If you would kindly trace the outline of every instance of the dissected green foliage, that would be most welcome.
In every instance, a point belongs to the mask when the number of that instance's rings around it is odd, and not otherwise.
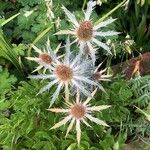
[[[107,92],[105,93],[98,91],[95,97],[91,103],[94,105],[111,105],[110,109],[95,113],[96,117],[106,121],[110,127],[107,128],[91,123],[92,128],[81,125],[82,134],[80,147],[77,144],[75,127],[65,139],[66,129],[66,125],[56,130],[49,130],[53,125],[64,117],[63,115],[57,115],[46,110],[50,103],[52,93],[55,91],[52,87],[50,91],[37,95],[39,89],[45,85],[46,81],[39,82],[31,80],[26,81],[24,78],[20,78],[20,73],[31,73],[29,62],[22,57],[33,55],[29,44],[38,44],[40,48],[44,48],[48,36],[50,39],[52,48],[55,48],[60,42],[64,45],[65,36],[54,36],[53,34],[61,29],[68,29],[71,27],[61,8],[62,4],[76,14],[78,18],[82,18],[83,14],[81,8],[86,8],[87,0],[80,1],[74,0],[53,0],[53,5],[52,10],[56,17],[50,20],[47,16],[47,8],[44,0],[24,0],[10,1],[6,0],[0,2],[0,24],[7,23],[1,28],[0,37],[0,68],[0,149],[9,150],[18,150],[22,149],[33,150],[79,150],[122,150],[126,148],[126,144],[140,139],[146,144],[139,144],[135,150],[150,150],[150,142],[144,140],[150,138],[150,127],[148,117],[142,111],[150,115],[150,75],[142,77],[138,76],[128,81],[124,80],[119,76],[114,77],[111,82],[102,83]],[[114,1],[112,0],[97,0],[98,5],[102,2],[102,6],[97,5],[93,19],[95,22],[97,18],[103,19],[109,11],[113,18],[118,18],[117,21],[107,28],[121,32],[119,36],[110,38],[110,43],[114,55],[106,58],[100,49],[98,55],[98,61],[106,61],[106,67],[110,67],[115,64],[132,56],[149,51],[150,47],[150,42],[149,17],[148,13],[150,9],[149,0],[143,0],[129,1],[128,5],[120,7],[121,0]],[[55,102],[56,106],[60,107],[64,106],[63,91]],[[19,16],[8,22],[6,20],[19,12]],[[24,15],[26,11],[33,11],[32,14],[27,17]],[[115,12],[111,12],[116,5],[120,5]],[[25,51],[28,47],[29,51]],[[58,18],[61,17],[59,22]],[[17,71],[14,66],[18,69]]]
[[[5,98],[5,95],[10,92],[11,88],[11,85],[15,83],[17,80],[13,75],[10,75],[7,69],[3,69],[1,65],[0,68],[0,93],[1,99]]]
[[[78,148],[76,142],[75,131],[70,133],[68,137],[64,139],[66,132],[65,127],[61,127],[60,129],[53,131],[50,130],[50,128],[55,122],[59,121],[62,116],[61,115],[57,116],[52,113],[47,111],[46,109],[49,104],[50,99],[48,91],[44,94],[39,95],[35,96],[37,93],[40,86],[41,88],[42,84],[35,81],[27,82],[22,82],[19,86],[17,91],[7,100],[1,100],[1,107],[0,136],[0,143],[4,149],[9,149],[10,147],[14,150],[21,149],[44,149],[46,150],[50,148],[53,150],[58,149],[67,149],[69,146],[72,150]],[[82,137],[80,148],[85,150],[90,149],[90,150],[103,149],[103,150],[115,148],[119,150],[123,149],[125,146],[125,141],[131,136],[149,136],[150,132],[150,127],[148,126],[148,122],[143,115],[138,113],[134,107],[133,102],[137,101],[138,97],[136,98],[135,88],[131,88],[133,85],[136,86],[136,82],[132,82],[132,86],[124,80],[118,79],[109,84],[107,91],[107,94],[101,94],[101,92],[97,94],[95,100],[93,100],[93,104],[97,105],[100,104],[110,104],[113,106],[109,109],[102,112],[104,113],[97,113],[97,117],[99,117],[106,120],[110,126],[110,129],[106,132],[103,127],[97,126],[99,125],[92,124],[92,128],[87,128],[84,131],[84,124],[82,127],[83,132]],[[63,100],[61,97],[57,103],[57,106],[61,106]],[[9,116],[6,116],[5,110],[10,111]],[[142,96],[142,92],[139,96]]]

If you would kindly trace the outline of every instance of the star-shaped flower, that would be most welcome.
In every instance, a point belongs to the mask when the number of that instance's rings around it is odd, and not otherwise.
[[[108,68],[103,69],[99,71],[100,66],[101,68],[102,63],[98,65],[94,71],[93,76],[94,80],[99,81],[111,81],[110,78],[111,77],[113,76],[110,74],[105,74],[105,73],[107,69]]]
[[[30,76],[31,78],[38,79],[48,79],[51,81],[38,92],[41,93],[45,91],[50,89],[53,85],[57,85],[56,91],[53,94],[50,106],[52,106],[52,105],[58,96],[60,92],[63,87],[65,88],[65,98],[67,102],[69,96],[70,90],[69,85],[71,88],[75,88],[75,90],[79,89],[78,90],[85,95],[90,96],[91,94],[89,90],[91,86],[97,86],[102,90],[104,91],[103,87],[97,83],[92,80],[92,76],[91,72],[92,66],[92,62],[84,59],[80,53],[73,58],[71,53],[70,50],[70,44],[69,37],[66,44],[66,52],[63,60],[60,60],[56,58],[55,63],[54,63],[51,65],[49,65],[49,75],[48,73],[46,74],[34,75]]]
[[[47,50],[43,49],[45,50],[42,51],[34,45],[33,44],[31,45],[35,51],[39,54],[38,57],[25,57],[29,60],[34,61],[38,63],[39,65],[33,72],[37,71],[43,68],[44,68],[44,72],[48,69],[51,64],[55,63],[55,62],[57,59],[56,53],[57,53],[61,45],[60,43],[57,48],[56,48],[54,52],[50,46],[50,42],[48,38],[47,43]]]
[[[83,103],[80,99],[79,93],[77,93],[76,100],[76,102],[74,103],[67,103],[65,104],[69,107],[66,109],[54,108],[48,109],[49,111],[59,113],[65,113],[66,115],[66,117],[61,121],[55,124],[51,129],[54,129],[66,124],[67,122],[71,122],[70,123],[67,130],[66,137],[70,131],[73,127],[74,122],[76,124],[77,140],[78,144],[80,144],[81,134],[81,130],[80,126],[81,122],[82,122],[89,127],[91,127],[87,121],[87,119],[88,119],[93,122],[99,125],[108,126],[105,122],[99,119],[92,116],[91,113],[96,112],[94,111],[100,112],[102,110],[106,109],[110,107],[110,105],[92,106],[91,107],[89,103],[92,98],[93,97],[88,97]],[[94,96],[96,92],[97,89],[92,92],[92,96]]]
[[[111,18],[105,21],[101,22],[96,25],[92,22],[92,18],[91,20],[90,17],[94,8],[96,4],[96,1],[89,1],[87,4],[87,8],[85,12],[84,13],[85,16],[83,20],[79,22],[77,20],[74,14],[71,13],[68,9],[63,6],[62,8],[67,16],[69,20],[73,25],[73,29],[67,30],[62,30],[56,33],[56,35],[63,34],[70,34],[74,36],[75,37],[75,41],[72,43],[77,42],[79,43],[81,52],[84,53],[84,47],[88,46],[89,50],[89,53],[92,59],[94,65],[96,59],[95,56],[95,50],[97,50],[93,48],[93,43],[94,43],[99,46],[106,50],[110,55],[111,53],[110,48],[104,43],[99,40],[99,37],[103,37],[117,35],[120,33],[118,32],[112,31],[108,31],[104,32],[100,31],[101,29],[101,28],[105,27],[116,20]]]

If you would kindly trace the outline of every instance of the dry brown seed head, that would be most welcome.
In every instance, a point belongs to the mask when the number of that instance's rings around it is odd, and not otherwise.
[[[86,112],[86,110],[85,106],[84,106],[80,104],[75,104],[71,109],[70,114],[71,112],[71,115],[77,119],[80,119],[84,117]]]
[[[56,73],[56,74],[60,80],[64,81],[68,81],[72,79],[73,77],[73,71],[69,66],[62,64],[61,64],[57,66],[55,71]]]
[[[47,53],[41,53],[39,56],[39,57],[43,62],[47,64],[51,64],[52,62],[52,57]]]
[[[77,36],[79,39],[79,40],[83,41],[87,41],[91,39],[93,35],[93,25],[91,21],[85,21],[81,22],[81,23],[78,29],[77,30]]]

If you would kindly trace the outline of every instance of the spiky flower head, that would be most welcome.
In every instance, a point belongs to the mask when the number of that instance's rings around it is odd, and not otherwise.
[[[46,47],[47,50],[44,49],[43,51],[38,48],[34,45],[33,44],[31,45],[32,47],[35,51],[36,52],[38,53],[38,57],[25,57],[29,60],[34,61],[38,63],[39,65],[33,72],[40,70],[40,69],[44,68],[44,73],[46,70],[47,69],[48,69],[50,65],[52,65],[57,59],[56,54],[58,51],[60,47],[60,43],[58,46],[55,50],[56,51],[52,51],[52,50],[50,46],[50,42],[48,38],[47,43],[47,47],[46,45],[47,49]]]
[[[96,112],[94,111],[100,112],[102,110],[106,109],[110,107],[110,105],[92,106],[91,107],[89,103],[92,98],[90,97],[88,97],[83,103],[80,99],[80,95],[77,92],[76,101],[75,103],[69,103],[65,104],[69,107],[66,109],[54,108],[48,109],[49,111],[59,113],[66,113],[66,117],[61,121],[55,124],[51,129],[54,129],[66,124],[68,122],[70,122],[69,126],[67,130],[66,137],[72,128],[73,128],[74,122],[76,125],[77,140],[78,144],[80,144],[81,136],[81,130],[80,125],[82,121],[86,126],[91,127],[91,125],[87,122],[87,118],[88,119],[93,122],[99,125],[108,126],[105,122],[99,119],[92,116],[91,113]],[[94,96],[96,92],[97,89],[92,92],[92,96]]]
[[[48,79],[51,81],[38,92],[41,93],[45,91],[50,89],[53,85],[57,85],[57,89],[56,90],[53,94],[50,106],[52,106],[52,105],[58,96],[60,92],[63,87],[65,88],[65,98],[67,102],[69,95],[70,91],[70,87],[73,88],[75,88],[75,90],[78,90],[85,95],[86,95],[90,96],[91,94],[89,89],[91,89],[89,87],[93,86],[97,86],[102,90],[104,91],[103,87],[96,83],[97,82],[92,81],[92,75],[90,69],[91,71],[92,66],[92,62],[87,60],[83,59],[81,53],[80,53],[74,58],[72,58],[72,55],[70,51],[70,42],[68,37],[66,45],[66,53],[63,60],[61,59],[62,60],[57,59],[52,65],[49,65],[49,74],[45,74],[35,75],[30,76],[31,78],[40,79]]]
[[[56,33],[57,35],[62,34],[70,34],[74,36],[75,37],[75,41],[73,42],[77,42],[79,43],[81,52],[84,53],[84,47],[87,46],[89,47],[89,53],[92,59],[94,65],[96,59],[95,56],[95,50],[97,50],[93,48],[93,44],[94,44],[101,47],[106,50],[110,55],[111,53],[110,48],[104,43],[99,40],[99,37],[103,37],[116,35],[120,33],[118,32],[112,31],[108,31],[104,32],[100,31],[101,29],[101,28],[105,27],[116,20],[111,18],[105,21],[101,22],[96,25],[93,22],[90,18],[91,15],[94,8],[96,4],[96,1],[89,1],[87,4],[87,8],[85,12],[84,10],[84,15],[85,15],[84,19],[81,20],[83,21],[78,22],[74,14],[71,13],[68,9],[63,6],[62,8],[67,16],[69,20],[73,25],[73,29],[69,30],[62,30]]]
[[[93,79],[96,81],[111,81],[110,78],[111,77],[113,76],[110,74],[105,74],[107,70],[107,68],[100,70],[98,69],[101,67],[102,63],[98,65],[94,71],[93,75]]]

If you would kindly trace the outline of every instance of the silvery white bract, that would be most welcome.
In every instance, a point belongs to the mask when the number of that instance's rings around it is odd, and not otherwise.
[[[47,42],[47,46],[46,50],[44,49],[43,51],[38,48],[34,45],[33,44],[31,45],[33,49],[34,49],[37,54],[38,52],[38,57],[26,57],[26,59],[37,62],[39,65],[33,72],[37,71],[43,68],[44,68],[44,71],[45,73],[48,68],[49,70],[49,66],[53,64],[54,62],[55,64],[55,61],[61,57],[63,56],[60,56],[57,58],[56,54],[60,48],[60,44],[61,45],[60,43],[55,50],[54,52],[50,46],[50,42],[48,38]]]
[[[66,115],[66,117],[61,121],[55,124],[51,129],[54,129],[66,124],[67,122],[71,122],[70,123],[67,130],[66,137],[72,128],[74,123],[76,124],[77,140],[78,144],[80,144],[81,136],[81,129],[80,125],[82,121],[86,126],[91,127],[89,123],[88,124],[87,119],[99,125],[106,126],[108,127],[108,125],[103,121],[99,119],[92,116],[91,113],[96,112],[94,111],[100,112],[102,110],[106,109],[110,107],[110,105],[91,106],[90,105],[89,103],[92,98],[91,97],[88,97],[83,103],[80,99],[80,95],[77,92],[76,101],[75,103],[67,103],[65,104],[69,107],[67,109],[59,108],[54,108],[48,109],[49,111],[59,113],[65,113]],[[92,93],[92,97],[95,95],[97,89],[95,89]]]
[[[107,53],[111,54],[111,51],[109,47],[104,43],[99,40],[99,37],[113,36],[119,34],[119,32],[111,31],[103,32],[102,33],[101,28],[105,27],[110,24],[116,20],[111,18],[105,21],[98,23],[100,24],[94,25],[94,24],[90,18],[91,15],[94,8],[96,4],[96,1],[89,1],[87,5],[87,8],[85,12],[84,10],[84,16],[85,16],[83,20],[78,22],[74,14],[71,13],[68,9],[63,6],[62,8],[67,16],[69,20],[73,25],[73,29],[67,30],[62,30],[56,33],[57,35],[62,34],[70,34],[74,36],[75,37],[75,41],[72,43],[77,42],[80,46],[80,50],[83,54],[85,51],[84,49],[88,48],[88,53],[92,59],[93,64],[94,64],[96,59],[95,57],[95,53],[96,49],[92,46],[95,45],[102,47],[105,51],[106,49]]]
[[[51,103],[50,101],[50,106],[52,106],[52,105],[58,96],[62,88],[64,87],[65,91],[65,100],[68,101],[69,94],[70,92],[70,88],[74,88],[77,90],[78,90],[85,95],[90,96],[91,94],[88,88],[90,89],[92,89],[87,86],[97,86],[102,90],[104,91],[103,87],[97,83],[93,81],[92,80],[92,74],[90,75],[92,63],[89,59],[89,61],[85,60],[85,58],[84,60],[80,52],[75,58],[72,58],[72,55],[70,51],[70,42],[68,37],[66,45],[66,51],[65,55],[63,59],[57,59],[57,57],[55,57],[55,55],[50,56],[55,60],[50,66],[49,64],[49,73],[37,75],[33,75],[29,77],[31,78],[38,79],[49,79],[49,83],[40,90],[39,93],[43,93],[45,91],[50,89],[53,85],[57,85],[57,87],[55,91],[52,96]]]

